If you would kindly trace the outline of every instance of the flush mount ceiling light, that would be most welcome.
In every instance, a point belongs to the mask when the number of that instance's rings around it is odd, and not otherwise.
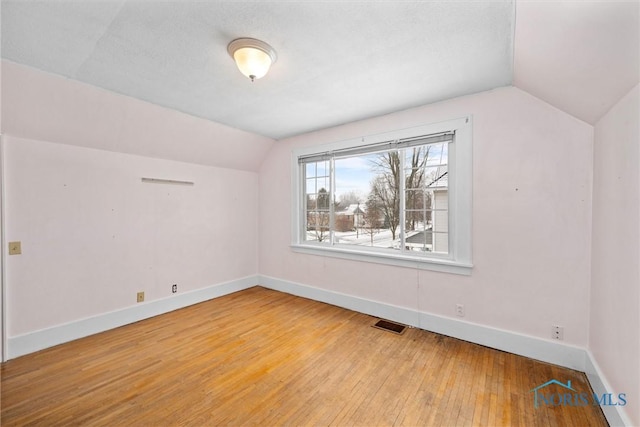
[[[277,58],[275,50],[268,44],[260,40],[249,38],[238,38],[229,43],[227,50],[234,60],[239,70],[252,81],[263,77],[269,70],[272,64],[275,63]]]

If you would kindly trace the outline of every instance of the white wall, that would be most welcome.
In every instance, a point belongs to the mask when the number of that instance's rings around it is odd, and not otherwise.
[[[455,303],[465,304],[466,321],[550,340],[552,324],[565,326],[565,343],[586,347],[588,338],[591,229],[592,127],[515,88],[504,88],[278,141],[268,154],[260,170],[260,274],[266,276],[434,314],[455,318]],[[295,253],[290,250],[290,172],[291,150],[297,147],[316,145],[460,117],[473,114],[473,195],[473,241],[474,269],[470,277]]]
[[[0,247],[0,328],[0,362],[5,360],[5,335],[4,308],[5,302],[4,295],[4,248],[5,244],[4,233],[4,224],[2,219],[4,210],[3,203],[3,191],[2,189],[4,185],[3,161],[4,159],[2,147],[2,98],[2,67],[0,61]]]
[[[139,313],[157,313],[176,304],[161,301],[194,301],[213,292],[201,290],[257,275],[258,167],[272,140],[2,60],[2,130],[5,147],[3,178],[6,190],[4,241],[22,241],[22,255],[6,256],[7,246],[3,245],[6,277],[7,329],[9,342],[28,343],[10,354],[22,354],[55,342],[83,335],[82,319],[95,318],[130,308],[145,308],[135,302],[136,292],[145,291],[145,303],[154,303]],[[142,184],[141,177],[149,177],[193,181],[195,186]],[[178,295],[171,295],[171,284],[178,283]]]
[[[136,292],[144,290],[146,302],[171,296],[171,285],[177,283],[181,293],[257,274],[257,173],[201,166],[44,142],[7,137],[5,141],[6,163],[6,236],[9,241],[22,241],[22,255],[7,257],[8,308],[8,338],[136,305]],[[193,181],[196,185],[186,186],[141,183],[141,177],[149,177]]]
[[[611,109],[595,126],[593,213],[591,310],[590,319],[590,350],[608,381],[613,393],[626,393],[630,404],[625,408],[634,425],[640,425],[640,327],[640,118],[640,87],[636,86]]]
[[[5,241],[3,237],[4,230],[3,215],[4,211],[3,200],[4,175],[3,168],[4,157],[2,147],[2,75],[2,66],[0,66],[0,361],[4,361],[6,359],[5,354],[5,333],[4,310],[5,303],[4,292],[4,267]]]

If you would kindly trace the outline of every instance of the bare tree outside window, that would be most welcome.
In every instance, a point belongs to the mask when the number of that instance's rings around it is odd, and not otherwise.
[[[329,235],[330,229],[330,214],[329,210],[330,198],[329,194],[325,188],[322,188],[318,191],[317,198],[313,199],[308,196],[307,215],[307,230],[315,232],[315,239],[319,242],[325,241]]]
[[[400,158],[397,150],[380,154],[377,159],[373,161],[373,168],[377,174],[371,185],[371,194],[378,202],[384,215],[384,221],[390,230],[392,235],[392,239],[396,239],[396,234],[400,219],[400,196],[399,192],[400,172]]]
[[[371,246],[374,246],[374,235],[378,233],[383,224],[383,210],[379,201],[373,194],[370,194],[366,202],[366,209],[363,215],[363,231],[370,236]]]
[[[400,153],[404,153],[405,159],[405,202],[406,206],[420,206],[421,210],[430,208],[424,205],[431,201],[425,198],[421,188],[424,183],[425,173],[425,166],[429,155],[430,146],[415,147],[401,151],[392,151],[379,154],[372,166],[378,175],[372,183],[371,192],[381,205],[384,213],[385,222],[391,231],[393,240],[395,240],[400,220],[400,190],[401,170]],[[405,230],[415,230],[417,221],[425,221],[414,213],[406,216]]]

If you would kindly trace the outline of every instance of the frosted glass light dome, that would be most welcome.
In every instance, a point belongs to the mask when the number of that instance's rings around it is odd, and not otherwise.
[[[256,39],[246,38],[241,38],[232,41],[228,46],[227,50],[234,60],[239,70],[252,81],[259,79],[265,76],[269,70],[272,64],[276,61],[277,57],[274,49],[266,43]]]

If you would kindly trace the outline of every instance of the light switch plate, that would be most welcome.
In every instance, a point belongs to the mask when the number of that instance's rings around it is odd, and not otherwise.
[[[19,241],[15,242],[9,242],[9,255],[17,255],[21,254],[21,242]]]

